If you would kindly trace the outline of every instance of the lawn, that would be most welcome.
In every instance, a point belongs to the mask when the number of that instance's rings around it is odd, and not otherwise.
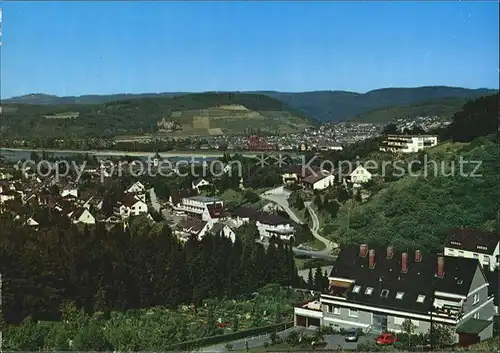
[[[313,239],[315,240],[305,243],[303,243],[303,246],[306,247],[310,248],[314,250],[320,251],[325,249],[325,244],[317,239]]]

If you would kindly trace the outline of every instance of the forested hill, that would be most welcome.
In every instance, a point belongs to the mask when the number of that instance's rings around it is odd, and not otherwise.
[[[3,119],[1,134],[10,137],[39,135],[48,137],[57,136],[103,136],[114,136],[120,134],[138,134],[153,133],[173,124],[186,135],[217,135],[238,133],[243,132],[245,128],[260,128],[266,130],[288,132],[303,131],[305,127],[318,123],[314,119],[278,100],[262,94],[224,93],[200,93],[177,96],[122,99],[96,104],[6,104],[2,105]]]
[[[277,99],[291,107],[300,110],[306,115],[310,116],[322,121],[339,121],[378,109],[396,106],[402,106],[415,103],[446,98],[473,98],[494,93],[497,90],[483,89],[469,89],[457,87],[437,86],[405,88],[384,88],[370,91],[366,93],[360,93],[345,91],[323,91],[301,92],[296,93],[271,91],[245,92],[255,94],[262,94]],[[127,94],[103,95],[85,95],[77,97],[61,97],[43,94],[32,94],[3,100],[3,104],[19,103],[28,104],[98,104],[110,101],[144,98],[172,97],[188,94],[180,92],[167,92],[163,93]]]
[[[370,156],[371,161],[378,161],[379,167],[389,160],[389,167],[376,170],[375,184],[367,187],[371,194],[370,198],[364,202],[350,200],[342,206],[336,217],[326,224],[323,230],[325,235],[340,243],[366,243],[384,246],[390,244],[399,249],[417,248],[433,252],[441,250],[450,229],[459,227],[483,229],[494,232],[499,232],[498,195],[499,191],[498,178],[498,167],[499,153],[497,123],[499,94],[470,101],[453,117],[453,122],[441,134],[444,141],[439,145],[423,152],[400,159],[394,159],[393,155],[377,154]],[[411,166],[410,161],[418,161],[421,163]],[[402,168],[402,173],[395,167]],[[464,161],[460,167],[460,160]]]

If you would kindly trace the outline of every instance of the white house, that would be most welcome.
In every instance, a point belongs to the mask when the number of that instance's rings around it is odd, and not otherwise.
[[[61,191],[60,193],[61,197],[73,197],[78,198],[78,189],[76,186],[69,184],[67,184]]]
[[[203,221],[199,219],[191,217],[187,217],[180,221],[174,230],[174,234],[182,241],[187,241],[190,237],[194,237],[200,240],[212,229],[213,223],[209,222]]]
[[[95,224],[96,222],[95,217],[91,214],[87,208],[81,207],[67,215],[71,218],[71,219],[74,224],[78,223],[89,224]]]
[[[17,194],[16,191],[10,190],[5,190],[0,193],[0,204],[2,204],[9,200],[13,200]]]
[[[259,232],[260,240],[269,239],[273,237],[277,237],[283,240],[291,241],[296,231],[290,221],[280,216],[257,211],[256,209],[242,207],[233,212],[231,220],[236,227],[240,226],[251,221],[254,221]]]
[[[206,179],[201,178],[192,182],[192,189],[198,191],[198,192],[201,190],[199,189],[210,185],[210,181],[209,183]]]
[[[26,220],[25,224],[29,226],[33,226],[35,227],[39,225],[39,223],[31,217]]]
[[[329,187],[334,185],[335,181],[335,176],[331,174],[326,171],[321,171],[321,172],[313,174],[303,179],[303,183],[305,187],[310,189],[317,190],[323,190]]]
[[[218,219],[222,217],[224,206],[223,201],[216,198],[203,196],[192,196],[182,198],[180,203],[174,206],[174,210],[179,212],[179,211],[187,214],[193,217],[203,219],[204,221],[208,221]]]
[[[133,197],[126,197],[123,202],[119,209],[119,215],[123,218],[127,218],[131,216],[136,216],[142,214],[148,213],[148,209],[147,204],[143,201],[137,198],[132,196]]]
[[[126,193],[132,193],[137,194],[144,193],[145,191],[145,186],[139,181],[137,181],[131,185],[125,192]]]
[[[498,234],[474,229],[459,228],[451,231],[451,235],[444,248],[444,255],[449,256],[471,258],[478,259],[481,265],[488,267],[491,272],[499,268],[499,241]]]
[[[388,135],[385,140],[380,147],[380,151],[388,152],[403,153],[412,153],[417,152],[424,149],[436,146],[438,143],[438,137],[434,135]]]
[[[353,187],[358,187],[372,179],[372,174],[366,169],[363,166],[359,165],[350,173],[349,174],[347,179],[353,184]]]

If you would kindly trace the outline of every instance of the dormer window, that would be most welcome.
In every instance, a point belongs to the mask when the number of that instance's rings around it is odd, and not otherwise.
[[[373,291],[373,288],[371,287],[367,287],[365,293],[365,295],[372,295]]]
[[[416,299],[417,303],[423,303],[425,299],[426,296],[424,295],[418,295],[417,300]]]
[[[389,294],[389,290],[385,289],[384,288],[381,292],[380,296],[383,298],[387,298]]]
[[[404,296],[404,292],[398,292],[396,295],[396,299],[401,300],[402,300],[403,296]]]
[[[359,293],[361,288],[361,286],[357,285],[356,284],[353,288],[352,292],[355,293]]]

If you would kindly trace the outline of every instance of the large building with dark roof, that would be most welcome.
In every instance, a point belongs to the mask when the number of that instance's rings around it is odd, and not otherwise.
[[[419,250],[403,252],[395,251],[392,247],[371,249],[365,244],[358,246],[346,246],[342,248],[329,277],[329,287],[320,296],[321,309],[312,310],[307,305],[295,308],[295,323],[299,326],[313,326],[327,325],[339,328],[349,328],[354,327],[373,332],[402,331],[402,323],[406,320],[411,320],[417,333],[428,333],[431,323],[450,325],[457,329],[457,341],[467,334],[463,331],[468,327],[473,326],[474,320],[491,323],[473,338],[483,339],[491,337],[493,333],[493,320],[495,309],[492,296],[488,294],[488,282],[482,267],[476,259],[422,254]]]

